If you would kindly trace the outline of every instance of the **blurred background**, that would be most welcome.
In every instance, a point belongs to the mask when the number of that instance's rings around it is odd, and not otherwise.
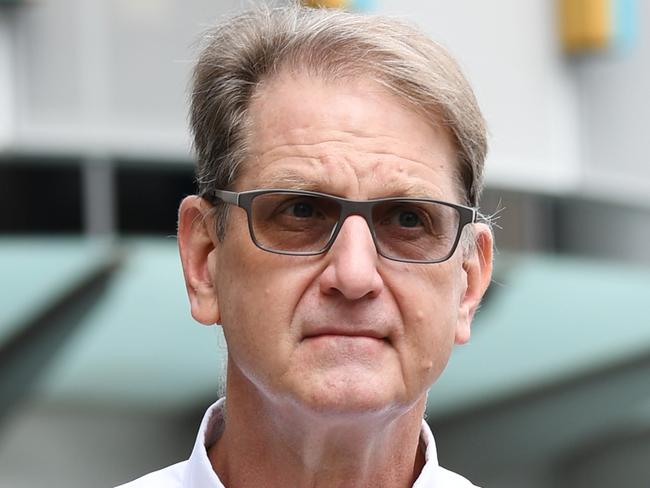
[[[197,38],[214,19],[254,4],[252,0],[0,0],[0,488],[111,486],[188,457],[202,412],[219,395],[226,345],[218,329],[199,326],[190,317],[174,237],[177,204],[184,195],[193,193],[193,166],[186,120],[188,81]],[[436,433],[441,462],[487,488],[650,487],[650,194],[649,137],[646,133],[650,116],[650,2],[626,0],[378,0],[347,2],[349,7],[412,19],[453,52],[471,80],[489,124],[491,146],[482,212],[498,214],[496,270],[493,284],[475,323],[471,343],[456,350],[447,370],[429,394],[427,419]]]

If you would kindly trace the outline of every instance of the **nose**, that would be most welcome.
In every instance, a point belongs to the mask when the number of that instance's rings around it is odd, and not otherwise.
[[[383,280],[377,269],[379,259],[369,227],[363,217],[356,215],[351,215],[344,221],[337,237],[327,254],[328,263],[320,278],[320,288],[322,293],[329,295],[339,294],[350,300],[356,300],[366,297],[377,297],[382,290],[384,285]]]

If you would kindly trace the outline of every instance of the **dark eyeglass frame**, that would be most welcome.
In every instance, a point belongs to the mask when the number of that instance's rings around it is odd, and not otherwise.
[[[466,225],[477,222],[478,210],[474,208],[448,202],[425,198],[393,197],[365,200],[352,200],[324,193],[309,191],[286,189],[261,189],[238,192],[217,189],[212,191],[214,198],[212,203],[217,204],[217,200],[240,207],[246,211],[249,231],[251,239],[258,248],[268,252],[284,255],[307,256],[323,254],[329,250],[335,241],[345,220],[352,215],[359,215],[366,221],[378,254],[389,260],[408,263],[431,264],[443,262],[449,259],[456,250],[463,230]],[[372,214],[374,206],[392,201],[439,204],[455,209],[459,215],[458,228],[450,251],[444,257],[431,260],[419,260],[396,257],[384,254],[376,236]],[[255,232],[253,226],[252,203],[255,198],[270,193],[277,193],[301,195],[312,197],[326,198],[337,203],[340,207],[340,212],[338,220],[334,226],[328,239],[322,248],[316,251],[291,251],[279,250],[266,247],[256,239]]]

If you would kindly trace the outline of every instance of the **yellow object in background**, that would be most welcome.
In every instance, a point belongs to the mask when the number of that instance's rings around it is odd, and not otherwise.
[[[361,12],[373,10],[374,4],[374,0],[301,0],[301,4],[308,7],[319,8],[335,8]]]
[[[562,38],[566,50],[570,52],[576,52],[584,50],[598,50],[606,47],[612,35],[612,11],[609,0],[560,0],[560,18]]]
[[[602,51],[629,47],[633,43],[636,36],[636,0],[558,0],[558,11],[561,37],[565,50],[570,53]]]
[[[348,7],[348,2],[345,0],[302,0],[302,4],[309,7],[320,8],[318,7],[331,8],[344,8]]]

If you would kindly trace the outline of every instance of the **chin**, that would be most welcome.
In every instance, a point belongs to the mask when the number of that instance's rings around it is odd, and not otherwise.
[[[408,403],[397,394],[395,386],[387,384],[382,376],[378,378],[376,373],[371,377],[364,375],[339,374],[335,375],[326,375],[315,382],[311,382],[308,388],[300,390],[295,398],[301,407],[317,415],[336,415],[342,418],[348,416],[353,417],[391,412],[404,407]]]

